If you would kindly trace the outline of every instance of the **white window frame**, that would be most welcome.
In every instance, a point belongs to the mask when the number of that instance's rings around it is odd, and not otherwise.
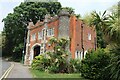
[[[43,35],[43,32],[41,31],[39,32],[38,33],[38,39],[42,39]]]
[[[91,36],[92,36],[89,32],[88,34],[88,40],[91,40]]]
[[[52,35],[50,36],[54,36],[54,28],[52,28],[52,33],[51,31]]]
[[[75,59],[80,59],[81,53],[80,55],[80,51],[76,51],[75,54]]]
[[[77,59],[77,52],[79,51],[75,51],[75,59]]]
[[[47,29],[47,36],[49,37],[54,36],[54,28],[51,28]]]
[[[81,61],[83,58],[83,52],[80,52],[80,56],[81,54],[80,59]]]
[[[34,41],[36,38],[36,33],[33,33],[31,36],[31,41]]]

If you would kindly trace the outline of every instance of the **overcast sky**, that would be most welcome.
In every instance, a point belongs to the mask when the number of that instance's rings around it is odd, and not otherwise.
[[[102,12],[107,9],[111,7],[112,5],[117,4],[117,2],[120,0],[58,0],[62,5],[64,7],[71,7],[75,9],[75,13],[77,14],[81,14],[81,16],[85,15],[85,14],[90,12],[94,10],[98,11],[102,11]],[[22,2],[25,0],[0,0],[0,33],[3,29],[4,25],[2,21],[2,19],[6,17],[8,13],[12,13],[13,12],[13,8],[17,6]]]

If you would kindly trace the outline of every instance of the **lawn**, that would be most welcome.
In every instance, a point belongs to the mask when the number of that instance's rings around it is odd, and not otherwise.
[[[49,73],[41,71],[35,70],[30,69],[30,70],[32,73],[34,78],[50,78],[48,79],[52,78],[50,79],[53,80],[54,77],[54,80],[56,80],[57,77],[57,80],[61,78],[61,80],[66,79],[64,80],[69,79],[73,80],[74,77],[75,80],[78,79],[76,80],[88,80],[83,78],[80,76],[80,73],[76,73],[68,74],[63,74],[61,73],[57,74]],[[75,79],[75,78],[76,78],[76,79]]]

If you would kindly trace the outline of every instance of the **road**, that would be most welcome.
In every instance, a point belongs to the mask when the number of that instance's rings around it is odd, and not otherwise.
[[[17,63],[17,62],[7,62],[8,61],[2,60],[2,58],[0,57],[0,80],[1,78],[32,78],[32,75],[31,72],[29,71],[29,66],[25,66],[23,64],[20,63]],[[4,77],[3,74],[4,74]],[[4,74],[5,73],[5,74]]]
[[[0,59],[0,79],[5,72],[10,66],[11,64],[8,62],[4,60],[3,61],[1,56]]]

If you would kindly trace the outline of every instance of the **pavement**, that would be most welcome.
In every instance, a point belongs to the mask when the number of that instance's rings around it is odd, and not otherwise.
[[[32,75],[29,70],[29,67],[24,65],[20,63],[14,62],[11,63],[15,65],[14,66],[9,74],[7,78],[32,78]]]

